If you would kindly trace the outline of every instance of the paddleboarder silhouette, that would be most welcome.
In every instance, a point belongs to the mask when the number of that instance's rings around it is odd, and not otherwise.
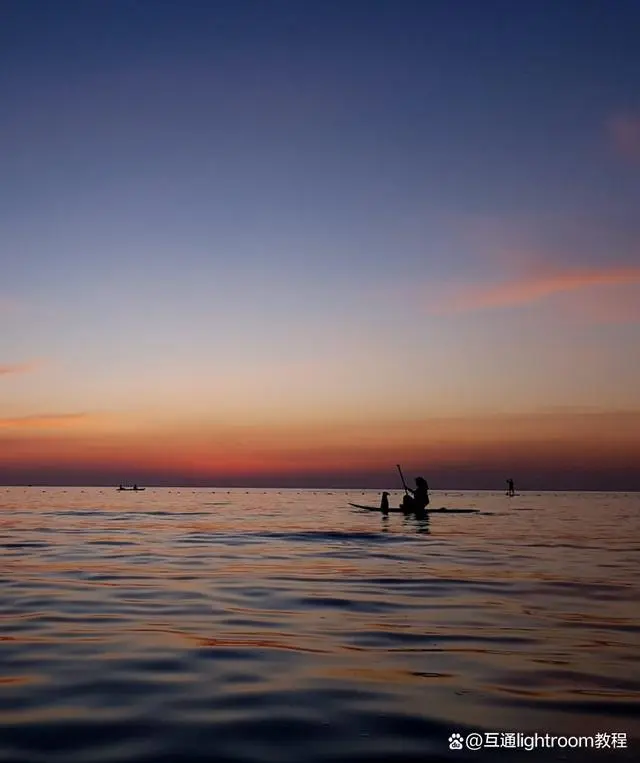
[[[409,488],[406,484],[400,465],[397,465],[405,491],[405,495],[402,502],[402,508],[408,513],[414,512],[417,513],[424,512],[429,503],[429,489],[427,481],[424,477],[416,477],[415,480],[416,485],[415,489]]]

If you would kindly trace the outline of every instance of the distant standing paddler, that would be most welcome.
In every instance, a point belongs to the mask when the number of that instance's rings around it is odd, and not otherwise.
[[[512,479],[508,479],[506,480],[507,484],[507,495],[510,497],[515,495],[514,480]]]

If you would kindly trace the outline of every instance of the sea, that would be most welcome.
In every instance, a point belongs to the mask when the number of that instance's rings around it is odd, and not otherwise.
[[[342,763],[452,761],[640,761],[640,493],[527,492],[509,498],[502,492],[432,491],[432,506],[480,509],[477,514],[437,514],[425,519],[365,512],[348,503],[379,504],[378,491],[149,488],[136,494],[107,487],[0,487],[0,762],[5,763]]]

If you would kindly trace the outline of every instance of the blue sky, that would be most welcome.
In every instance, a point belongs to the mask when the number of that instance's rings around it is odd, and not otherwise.
[[[0,365],[4,402],[0,418],[75,413],[139,417],[142,430],[156,416],[186,421],[196,418],[288,419],[315,421],[323,417],[388,421],[456,414],[528,413],[550,405],[637,410],[640,241],[640,57],[636,39],[640,10],[635,2],[119,2],[22,2],[4,2],[0,38],[0,161],[4,181],[0,190]]]

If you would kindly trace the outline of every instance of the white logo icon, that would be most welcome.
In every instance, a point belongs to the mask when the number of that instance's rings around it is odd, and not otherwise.
[[[449,748],[452,750],[459,750],[463,749],[463,738],[459,733],[455,732],[450,735],[449,740]]]

